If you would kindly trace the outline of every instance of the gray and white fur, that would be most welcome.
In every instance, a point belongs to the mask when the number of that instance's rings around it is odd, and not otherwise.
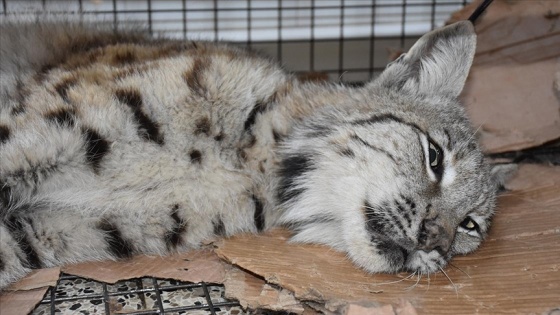
[[[426,274],[438,271],[455,255],[475,251],[487,233],[495,206],[497,189],[511,169],[488,166],[462,106],[457,102],[474,56],[476,37],[470,22],[460,22],[425,34],[408,53],[389,65],[380,77],[360,88],[331,83],[301,82],[271,61],[256,54],[223,44],[168,40],[133,31],[117,33],[94,23],[59,22],[52,19],[25,22],[3,19],[0,30],[0,290],[34,269],[84,261],[125,258],[140,253],[161,255],[195,248],[209,239],[243,233],[254,233],[285,225],[294,231],[293,241],[325,244],[345,253],[357,265],[372,273],[411,270]]]

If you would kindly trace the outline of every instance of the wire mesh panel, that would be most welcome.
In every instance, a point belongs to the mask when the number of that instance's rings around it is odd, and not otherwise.
[[[57,14],[77,13],[113,24],[116,29],[135,23],[142,23],[153,33],[175,38],[233,42],[248,46],[280,61],[287,69],[298,73],[319,72],[328,75],[332,80],[364,81],[378,74],[394,56],[408,49],[420,35],[444,23],[450,14],[466,4],[463,0],[248,0],[67,0],[2,0],[0,14],[10,14],[48,11]]]
[[[139,279],[126,280],[113,284],[106,284],[70,275],[63,275],[57,283],[56,287],[50,289],[37,308],[31,313],[35,315],[52,314],[131,314],[135,315],[146,314],[209,314],[216,315],[243,314],[238,302],[230,301],[224,298],[224,289],[222,285],[203,283],[192,284],[173,280],[165,280],[148,277]]]

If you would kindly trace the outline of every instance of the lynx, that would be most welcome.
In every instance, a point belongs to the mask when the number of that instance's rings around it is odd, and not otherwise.
[[[325,244],[346,254],[356,265],[372,273],[390,273],[409,270],[424,274],[440,271],[454,255],[474,252],[487,233],[495,206],[498,188],[510,172],[508,167],[490,165],[484,158],[465,111],[458,101],[475,53],[476,37],[471,22],[461,22],[427,33],[406,53],[390,64],[378,78],[359,87],[327,82],[302,82],[265,57],[227,44],[154,38],[133,29],[117,33],[98,24],[66,21],[20,21],[4,18],[0,29],[0,289],[17,280],[33,269],[92,260],[120,259],[139,254],[163,255],[194,248],[213,237],[227,237],[240,233],[258,233],[281,225],[294,231],[292,241]]]

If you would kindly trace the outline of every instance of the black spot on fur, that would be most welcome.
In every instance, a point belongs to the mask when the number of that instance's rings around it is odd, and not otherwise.
[[[11,196],[11,188],[7,183],[3,182],[0,181],[0,205],[2,205],[6,208],[8,208],[10,204]],[[5,213],[0,212],[0,215],[2,215]]]
[[[9,128],[6,126],[4,126],[0,125],[0,144],[4,143],[5,142],[9,139],[11,133]]]
[[[401,193],[401,198],[405,201],[406,205],[408,208],[408,209],[413,216],[416,216],[416,205],[414,201],[409,198],[404,196]],[[409,227],[411,226],[411,223],[410,222]]]
[[[206,92],[205,88],[203,84],[203,74],[204,70],[208,67],[208,60],[203,58],[196,58],[194,61],[193,66],[187,71],[183,74],[183,78],[191,91],[201,96],[203,96]]]
[[[310,225],[330,224],[337,221],[337,219],[333,216],[326,214],[322,214],[318,215],[316,214],[304,219],[299,220],[296,222],[291,222],[286,225],[292,230],[295,231],[300,231],[306,229]]]
[[[307,125],[307,129],[304,135],[308,138],[318,138],[328,136],[333,130],[328,126],[316,124],[312,124],[308,126]]]
[[[134,117],[138,125],[138,135],[142,138],[149,141],[153,141],[160,145],[164,145],[164,138],[159,129],[159,125],[148,117],[142,110],[143,103],[141,95],[139,91],[135,89],[120,89],[115,92],[115,95],[120,102],[126,104],[132,109]]]
[[[66,109],[59,109],[51,112],[46,115],[45,118],[61,126],[68,127],[75,126],[74,113],[72,110]]]
[[[104,237],[108,245],[110,252],[119,258],[124,258],[131,257],[134,251],[132,245],[128,241],[123,238],[121,233],[116,225],[106,220],[102,220],[97,224],[97,228],[104,232],[105,236]]]
[[[86,128],[82,130],[84,138],[86,149],[86,159],[88,163],[92,166],[95,172],[99,172],[98,171],[100,167],[100,163],[103,158],[110,150],[109,146],[109,142],[101,137],[97,132],[91,129]]]
[[[284,136],[276,130],[274,128],[272,131],[274,141],[277,143],[281,141],[282,141],[282,140]]]
[[[299,196],[304,190],[301,188],[296,188],[296,179],[314,168],[313,167],[312,162],[309,156],[302,154],[300,155],[293,155],[286,158],[282,161],[279,171],[280,181],[278,193],[278,199],[283,203],[284,203]]]
[[[5,264],[3,259],[1,255],[0,256],[0,272],[4,271],[5,267]]]
[[[197,150],[191,150],[189,154],[189,156],[192,162],[195,163],[200,164],[202,160],[202,155],[201,151]]]
[[[214,140],[217,141],[222,141],[224,137],[223,131],[222,133],[221,131],[218,135],[214,136]]]
[[[137,59],[136,55],[131,51],[127,49],[128,50],[122,51],[117,51],[114,56],[114,60],[113,58],[114,63],[121,65],[125,64],[129,64],[133,62]]]
[[[95,49],[107,45],[111,43],[110,41],[105,41],[99,38],[92,38],[90,39],[76,42],[69,47],[69,51],[73,53],[80,52],[86,52],[86,51]]]
[[[340,155],[352,158],[356,156],[355,155],[354,151],[349,148],[344,148],[339,151],[339,153]]]
[[[400,214],[405,220],[406,221],[409,228],[411,227],[412,222],[410,217],[409,212],[410,209],[406,207],[402,204],[400,202],[396,202],[397,209]]]
[[[388,207],[385,208],[385,209],[391,218],[391,223],[392,221],[394,228],[396,225],[396,228],[404,234],[405,234],[405,230],[403,225],[400,220],[398,216],[393,213],[392,208]]]
[[[38,254],[31,244],[30,237],[26,232],[23,225],[22,221],[16,217],[13,216],[7,219],[6,226],[8,230],[17,243],[20,248],[24,253],[26,257],[24,262],[21,263],[27,268],[36,269],[41,268],[42,265]],[[27,223],[32,225],[32,222]]]
[[[416,208],[416,204],[412,200],[401,195],[401,196],[405,201],[405,202],[409,207],[410,209],[414,209]]]
[[[215,235],[219,236],[223,236],[226,234],[225,227],[223,220],[218,216],[213,220],[213,231]]]
[[[115,92],[116,96],[119,101],[127,105],[133,109],[133,110],[140,109],[141,109],[143,103],[141,95],[139,91],[135,89],[120,89]]]
[[[254,146],[257,142],[257,138],[253,135],[249,135],[251,136],[249,137],[247,142],[245,146],[245,148],[250,148]]]
[[[263,112],[267,110],[269,106],[263,102],[259,101],[254,105],[252,109],[249,113],[245,121],[244,126],[244,130],[248,132],[255,123],[256,118],[258,114]]]
[[[199,134],[209,135],[211,126],[210,120],[209,119],[205,117],[198,120],[195,124],[195,132],[194,130],[195,135],[201,135]]]
[[[26,107],[25,103],[19,103],[12,107],[11,114],[14,115],[18,115],[24,113],[26,111]]]
[[[259,232],[263,230],[265,226],[265,219],[263,205],[261,201],[254,195],[252,195],[252,199],[255,206],[254,217],[255,225],[256,227]]]
[[[57,84],[54,86],[55,90],[62,99],[67,103],[71,102],[70,101],[68,97],[68,90],[73,86],[77,84],[77,80],[74,78],[68,78],[61,81]]]
[[[44,79],[45,80],[49,73],[54,67],[54,65],[52,64],[45,64],[40,68],[34,77],[35,81],[38,83],[43,83]]]
[[[166,233],[164,237],[166,245],[169,250],[173,249],[182,244],[183,241],[182,236],[187,230],[188,226],[187,222],[185,222],[180,218],[179,213],[179,209],[180,209],[179,205],[175,205],[171,210],[171,217],[174,223],[174,225],[172,229]]]

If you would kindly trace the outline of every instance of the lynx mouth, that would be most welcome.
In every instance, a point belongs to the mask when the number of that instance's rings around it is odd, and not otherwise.
[[[433,250],[429,252],[422,250],[416,250],[409,255],[404,265],[404,269],[410,271],[416,271],[425,274],[434,273],[439,271],[446,266],[449,259],[441,255],[437,250]]]

